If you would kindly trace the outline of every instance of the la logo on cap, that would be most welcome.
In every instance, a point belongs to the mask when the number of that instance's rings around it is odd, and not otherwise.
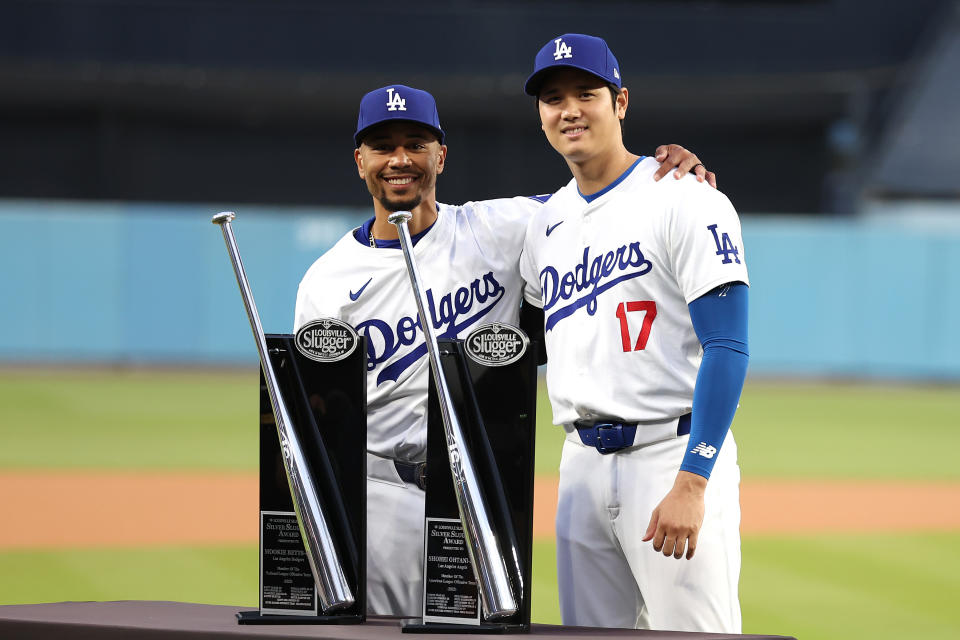
[[[572,48],[563,42],[562,38],[558,38],[555,40],[556,48],[553,54],[555,60],[559,60],[563,58],[572,58]]]
[[[389,96],[386,105],[389,111],[406,111],[405,103],[405,99],[401,98],[400,93],[394,93],[394,88],[388,88],[387,91]]]

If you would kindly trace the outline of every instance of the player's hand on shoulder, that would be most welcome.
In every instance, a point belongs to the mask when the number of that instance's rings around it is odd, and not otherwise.
[[[654,175],[654,180],[658,181],[674,169],[674,178],[679,179],[691,171],[699,182],[705,182],[715,188],[717,187],[716,174],[707,170],[696,154],[677,144],[659,145],[654,154],[654,159],[661,163],[661,166]]]
[[[671,490],[654,510],[643,539],[644,543],[653,540],[653,549],[678,559],[685,557],[690,560],[695,552],[704,516],[704,496],[707,479],[701,476],[684,471],[680,471]]]

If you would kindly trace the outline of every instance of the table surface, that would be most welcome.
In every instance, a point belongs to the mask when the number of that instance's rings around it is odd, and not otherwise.
[[[0,638],[50,638],[56,640],[96,638],[100,639],[127,638],[147,639],[174,638],[181,640],[188,638],[301,638],[305,637],[349,640],[391,638],[411,640],[424,634],[401,634],[401,618],[371,616],[363,624],[341,625],[238,625],[235,614],[250,608],[227,606],[155,601],[115,601],[111,602],[71,602],[0,606]],[[758,639],[765,638],[783,638],[783,636],[740,635],[595,628],[532,624],[530,635],[560,637],[571,640],[593,638],[629,638],[685,640],[700,640],[730,638]],[[446,634],[439,634],[444,640],[458,638],[477,638],[476,634]]]

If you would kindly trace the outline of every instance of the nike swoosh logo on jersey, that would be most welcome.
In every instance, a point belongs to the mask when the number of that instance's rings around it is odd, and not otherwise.
[[[352,290],[348,293],[351,301],[356,301],[360,296],[372,280],[372,276],[355,294]]]
[[[564,220],[563,220],[559,222],[546,228],[546,236],[548,236],[549,237],[552,232],[552,231],[565,222]]]

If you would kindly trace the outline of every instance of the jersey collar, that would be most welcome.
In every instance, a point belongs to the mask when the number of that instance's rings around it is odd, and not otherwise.
[[[354,229],[353,234],[354,238],[360,243],[366,246],[371,245],[369,241],[371,228],[375,221],[375,216],[365,221],[360,227]],[[401,247],[399,239],[386,239],[384,240],[374,239],[375,248],[389,248],[400,249]],[[411,236],[412,244],[415,246],[419,240],[429,232],[439,219],[439,215],[440,207],[437,203],[438,218],[425,229]]]
[[[641,156],[633,163],[617,178],[613,182],[602,189],[601,190],[589,195],[584,195],[577,186],[577,192],[584,201],[591,203],[614,188],[624,180],[645,157],[646,156]]]

